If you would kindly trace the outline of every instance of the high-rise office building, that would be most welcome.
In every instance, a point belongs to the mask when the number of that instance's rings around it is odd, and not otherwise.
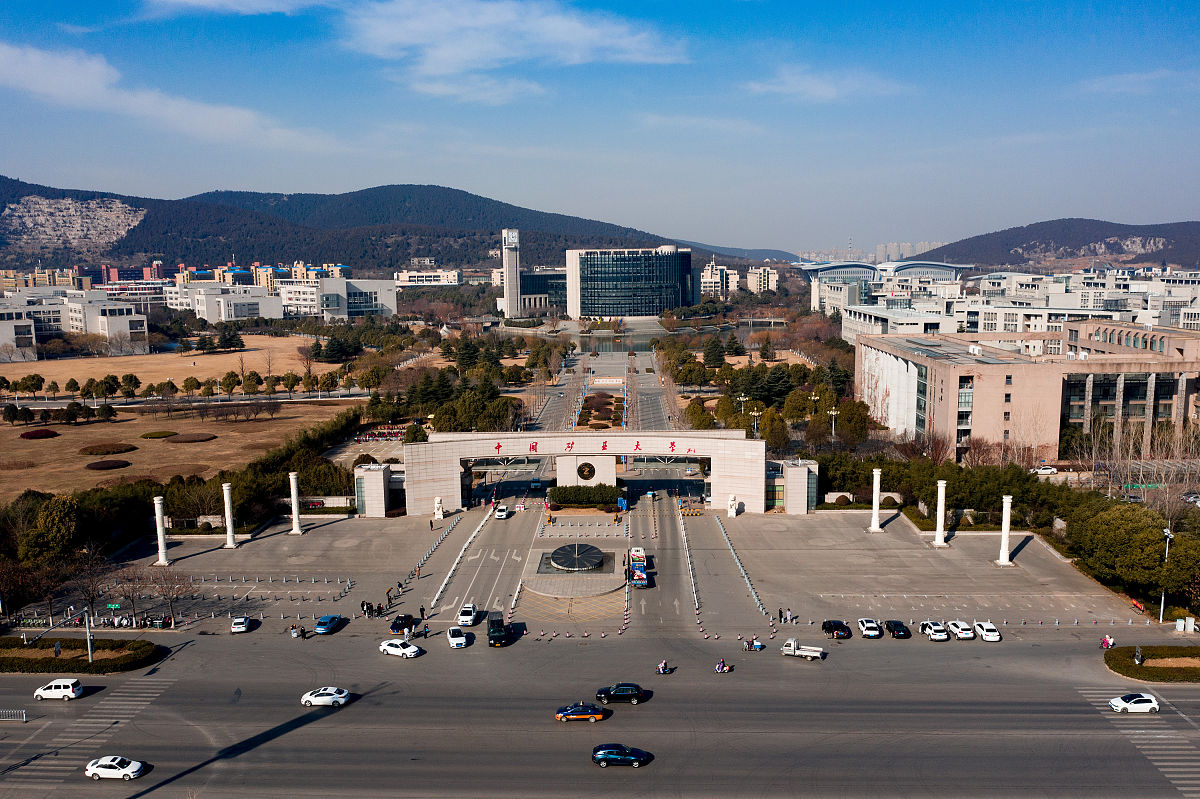
[[[690,249],[680,249],[672,244],[652,249],[566,250],[566,290],[567,314],[570,318],[593,317],[605,318],[642,317],[656,317],[671,309],[699,303],[700,269],[693,270]]]

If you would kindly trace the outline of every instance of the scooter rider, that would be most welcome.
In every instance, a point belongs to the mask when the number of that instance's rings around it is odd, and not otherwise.
[[[663,659],[657,667],[657,674],[664,674],[668,673],[667,659]]]

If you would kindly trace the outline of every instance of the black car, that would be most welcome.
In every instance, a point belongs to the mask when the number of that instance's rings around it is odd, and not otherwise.
[[[393,634],[400,634],[405,630],[414,627],[416,621],[413,615],[407,614],[399,614],[390,625],[390,632]]]
[[[837,639],[848,639],[852,637],[852,633],[849,627],[843,621],[837,620],[827,620],[822,623],[822,631],[828,638]]]
[[[912,638],[912,634],[909,628],[902,622],[898,620],[888,620],[884,622],[884,628],[893,638],[902,639]]]
[[[645,698],[642,688],[638,685],[633,683],[618,683],[613,685],[599,689],[596,693],[596,700],[603,704],[619,701],[626,701],[632,704],[637,704]]]
[[[593,747],[592,760],[599,766],[603,768],[609,765],[627,765],[637,768],[650,761],[651,755],[646,751],[616,743],[608,743]]]

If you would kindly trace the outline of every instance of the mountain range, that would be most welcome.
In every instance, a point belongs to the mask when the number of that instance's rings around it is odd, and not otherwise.
[[[924,253],[919,257],[924,260],[985,266],[1013,266],[1052,259],[1094,258],[1135,264],[1146,263],[1162,263],[1195,268],[1200,260],[1200,222],[1193,221],[1145,225],[1130,225],[1090,219],[1068,218],[1031,224],[967,238]]]
[[[679,240],[605,222],[524,208],[450,188],[428,185],[388,185],[341,194],[288,194],[230,191],[213,191],[178,200],[143,198],[106,192],[52,188],[0,176],[0,267],[70,266],[76,263],[142,265],[155,258],[168,263],[206,264],[307,261],[314,263],[347,263],[359,274],[385,274],[407,267],[412,256],[431,256],[447,267],[488,265],[488,251],[498,248],[501,228],[520,228],[522,265],[562,265],[564,250],[571,248],[631,248],[676,243],[692,247],[696,260],[720,256],[723,263],[743,267],[771,259],[796,260],[794,254],[781,250],[722,247]],[[1132,263],[1163,262],[1192,267],[1200,260],[1200,222],[1130,225],[1090,219],[1060,219],[974,236],[923,254],[922,259],[989,266],[1012,266],[1054,259],[1091,257]]]
[[[497,248],[502,227],[521,229],[521,257],[523,265],[561,265],[567,248],[635,248],[675,243],[666,237],[609,223],[523,208],[454,189],[422,185],[392,185],[333,195],[214,191],[178,200],[149,199],[106,192],[53,188],[0,177],[0,267],[67,266],[78,263],[143,264],[152,259],[199,264],[306,261],[351,264],[359,274],[386,273],[407,267],[412,256],[431,256],[446,266],[487,264],[489,250]],[[708,259],[713,251],[700,247],[695,255]]]

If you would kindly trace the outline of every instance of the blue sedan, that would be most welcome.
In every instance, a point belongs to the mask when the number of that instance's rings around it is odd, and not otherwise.
[[[316,622],[313,629],[315,634],[323,635],[332,633],[336,631],[342,622],[342,616],[335,614],[321,616]]]
[[[637,768],[650,761],[651,755],[646,751],[616,743],[596,745],[593,750],[592,759],[597,765],[603,768],[612,765],[627,765]]]

